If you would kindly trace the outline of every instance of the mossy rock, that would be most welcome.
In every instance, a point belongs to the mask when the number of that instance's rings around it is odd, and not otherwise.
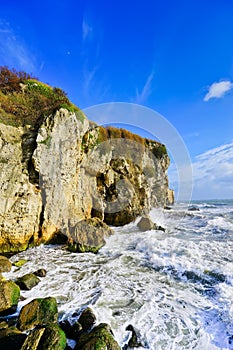
[[[35,299],[28,303],[29,304],[24,305],[20,312],[18,322],[18,328],[23,331],[26,330],[31,329],[38,325],[45,325],[57,322],[58,312],[56,299],[53,297],[46,298],[41,298]]]
[[[75,350],[120,350],[120,347],[114,338],[111,329],[109,325],[104,323],[102,323],[97,326],[93,328],[91,332],[89,333],[82,334],[78,340],[76,345]]]
[[[0,273],[5,272],[10,272],[12,267],[12,265],[10,261],[7,257],[4,256],[0,256]]]
[[[40,281],[40,279],[35,275],[36,274],[30,273],[18,278],[15,282],[20,288],[22,290],[29,290],[36,286]]]
[[[12,350],[21,350],[21,348],[27,336],[26,334],[19,331],[16,327],[12,326],[12,327],[0,329],[0,349],[5,350],[3,349]]]
[[[27,260],[25,259],[21,259],[17,261],[12,264],[17,267],[22,267],[26,262],[27,264]]]
[[[64,350],[66,347],[66,342],[67,342],[65,333],[64,332],[57,324],[49,324],[47,327],[38,329],[33,329],[35,330],[31,331],[28,337],[24,343],[21,350]]]
[[[20,289],[18,285],[17,285],[12,281],[6,281],[2,280],[1,282],[0,280],[0,315],[6,315],[11,313],[14,312],[17,306],[20,296]]]
[[[105,237],[109,236],[113,233],[110,227],[104,223],[98,218],[91,218],[89,219],[83,220],[77,223],[74,227],[70,227],[70,236],[68,245],[68,249],[73,252],[78,252],[82,253],[87,252],[97,253],[100,248],[105,244]]]

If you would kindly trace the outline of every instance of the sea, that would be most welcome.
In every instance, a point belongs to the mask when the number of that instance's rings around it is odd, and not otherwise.
[[[133,325],[142,346],[138,349],[163,350],[180,350],[193,349],[200,350],[233,349],[233,200],[213,200],[209,201],[194,201],[190,203],[177,203],[169,209],[153,209],[150,213],[152,220],[165,228],[165,232],[156,230],[141,232],[137,226],[138,220],[123,227],[114,228],[115,234],[106,239],[106,245],[96,254],[89,253],[81,254],[68,252],[64,246],[40,246],[10,257],[12,262],[23,258],[29,261],[21,268],[14,267],[10,273],[3,274],[7,278],[13,279],[43,267],[47,270],[47,274],[38,285],[29,291],[21,291],[22,297],[27,298],[19,303],[18,312],[22,306],[34,298],[53,296],[57,299],[60,320],[68,318],[72,324],[76,321],[81,311],[88,306],[95,312],[98,322],[109,323],[117,340],[122,347],[127,343],[132,333],[126,330],[127,325]],[[70,346],[75,346],[74,342],[69,341]]]

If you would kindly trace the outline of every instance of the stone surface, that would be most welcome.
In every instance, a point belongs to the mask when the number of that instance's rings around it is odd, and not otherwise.
[[[14,312],[17,306],[20,296],[20,289],[14,282],[10,281],[6,281],[2,280],[1,282],[0,280],[0,315],[6,315]]]
[[[134,136],[134,141],[123,137],[107,139],[103,137],[106,132],[104,128],[94,126],[82,114],[78,115],[62,108],[45,120],[38,130],[33,130],[31,126],[19,127],[0,124],[0,252],[16,252],[41,243],[57,241],[58,237],[70,237],[70,228],[72,233],[80,221],[96,217],[110,225],[120,226],[129,223],[144,212],[153,207],[164,206],[167,201],[168,180],[166,172],[169,164],[169,160],[165,147],[157,142],[147,140]],[[86,246],[87,234],[78,237],[78,244]],[[115,130],[115,134],[120,133]]]
[[[82,312],[79,318],[78,322],[81,324],[83,332],[84,331],[88,331],[93,327],[96,322],[96,317],[92,309],[88,307]]]
[[[23,306],[20,312],[18,322],[18,328],[23,331],[33,328],[38,325],[46,325],[57,321],[58,314],[57,305],[56,299],[52,297],[42,298],[35,299]]]
[[[138,223],[137,225],[141,231],[145,231],[155,229],[157,227],[155,223],[148,217],[142,217]]]
[[[40,269],[34,272],[33,274],[40,277],[45,277],[47,273],[47,271],[46,270],[42,268],[43,269]]]
[[[175,201],[175,197],[174,190],[170,189],[167,190],[167,195],[166,204],[169,205],[173,205]]]
[[[1,329],[0,330],[0,349],[5,350],[21,350],[22,345],[24,342],[27,336],[26,334],[19,331],[16,327],[12,326],[13,327],[8,327]]]
[[[18,278],[15,282],[20,288],[22,290],[29,290],[36,286],[40,281],[40,279],[35,275],[36,274],[30,273]]]
[[[27,264],[27,260],[25,259],[21,259],[19,260],[18,260],[12,264],[17,267],[22,267],[26,262]]]
[[[49,324],[48,326],[44,328],[36,329],[32,330],[22,346],[21,350],[64,350],[66,347],[66,338],[65,334],[61,328],[56,324]]]
[[[75,227],[70,227],[69,248],[70,251],[85,252],[91,252],[96,253],[105,243],[105,238],[112,234],[112,230],[104,223],[100,219],[96,218],[91,218],[89,219],[83,220],[77,223]]]
[[[12,267],[12,265],[8,258],[7,258],[4,256],[0,256],[0,273],[5,272],[10,272]]]
[[[105,324],[106,323],[102,323],[97,326],[93,328],[91,332],[83,334],[82,334],[78,340],[76,345],[75,350],[96,350],[94,349],[103,350],[120,350],[120,348],[118,344],[114,338],[111,330],[109,325]]]

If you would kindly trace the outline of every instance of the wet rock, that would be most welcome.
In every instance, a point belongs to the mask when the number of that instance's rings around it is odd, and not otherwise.
[[[79,337],[82,331],[82,327],[80,323],[79,322],[75,322],[72,326],[68,320],[64,320],[60,322],[59,325],[61,328],[65,333],[67,337],[67,338],[77,340]]]
[[[16,309],[20,296],[20,288],[14,282],[10,281],[6,281],[2,280],[1,282],[0,280],[0,315],[7,315],[14,312]]]
[[[18,322],[18,328],[23,331],[28,330],[38,325],[45,325],[51,323],[57,322],[58,312],[56,299],[52,297],[42,298],[35,299],[28,303],[29,304],[24,305],[20,312]]]
[[[113,336],[113,334],[109,325],[104,323],[102,323],[92,329],[91,332],[82,334],[78,340],[76,345],[75,350],[93,350],[98,349],[103,350],[101,349],[114,350],[120,350],[120,348]]]
[[[0,256],[0,273],[5,272],[10,272],[12,267],[12,264],[7,257],[3,256]]]
[[[199,208],[195,206],[192,206],[188,208],[188,211],[200,211],[200,209]]]
[[[43,328],[35,329],[31,331],[28,337],[25,341],[21,349],[22,350],[64,350],[66,347],[66,337],[64,331],[56,324],[49,324],[47,327]]]
[[[149,217],[142,217],[138,223],[137,225],[140,230],[142,231],[146,231],[154,229],[155,225]]]
[[[71,251],[84,253],[85,252],[90,252],[97,253],[100,248],[105,244],[105,237],[110,236],[113,232],[109,226],[96,217],[78,222],[74,227],[70,227],[70,233],[68,249]]]
[[[27,260],[25,259],[21,259],[17,261],[12,264],[17,267],[22,267],[26,262],[27,264]]]
[[[96,322],[96,317],[92,309],[88,307],[82,312],[79,318],[78,322],[81,324],[83,331],[88,331],[93,327]]]
[[[39,277],[45,277],[47,273],[48,272],[44,269],[40,269],[36,271],[33,273],[33,274]]]
[[[15,282],[20,288],[22,290],[29,290],[36,286],[40,281],[40,280],[35,274],[31,273],[29,273],[17,279]]]
[[[135,329],[132,325],[128,325],[126,328],[127,331],[131,331],[131,336],[129,340],[127,345],[124,346],[124,350],[128,350],[126,349],[131,348],[144,347],[144,346],[140,340],[140,335],[138,331],[136,330]]]
[[[27,336],[27,335],[18,330],[16,327],[12,326],[13,327],[8,327],[1,329],[0,330],[0,349],[5,350],[3,349],[10,350],[21,350],[22,345],[24,342]]]

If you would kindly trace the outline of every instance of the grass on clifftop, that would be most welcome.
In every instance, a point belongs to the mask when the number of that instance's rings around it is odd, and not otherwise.
[[[13,69],[11,70],[7,67],[0,66],[0,122],[6,124],[14,126],[18,126],[31,125],[35,127],[41,124],[45,116],[47,116],[53,113],[61,107],[65,108],[69,111],[79,113],[80,109],[70,102],[65,92],[61,88],[53,87],[39,81],[30,75],[24,72],[19,72]]]

